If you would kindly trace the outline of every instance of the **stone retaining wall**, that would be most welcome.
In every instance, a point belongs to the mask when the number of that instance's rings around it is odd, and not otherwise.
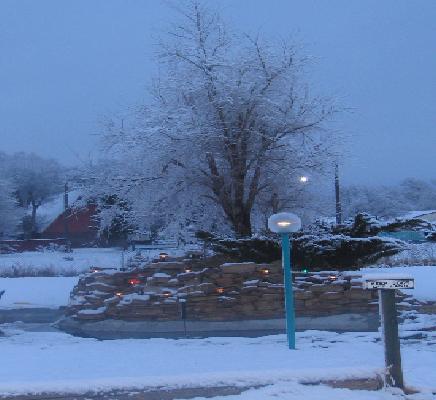
[[[128,271],[96,271],[83,276],[71,294],[71,299],[66,311],[67,317],[78,322],[93,322],[105,320],[142,321],[180,321],[182,317],[182,307],[186,307],[184,317],[191,321],[230,321],[282,319],[284,314],[284,293],[282,269],[280,263],[268,264],[243,263],[239,264],[224,264],[220,266],[204,268],[200,265],[195,266],[187,261],[172,261],[151,263]],[[358,274],[332,271],[316,273],[294,273],[294,287],[295,305],[297,317],[318,317],[348,314],[377,314],[378,310],[376,291],[363,290]]]

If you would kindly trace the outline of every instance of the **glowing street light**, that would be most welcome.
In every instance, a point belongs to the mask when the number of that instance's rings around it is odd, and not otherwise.
[[[280,234],[282,239],[282,263],[284,271],[285,295],[286,328],[288,345],[289,349],[295,349],[295,315],[294,302],[292,290],[291,256],[291,250],[290,233],[298,231],[301,227],[301,220],[297,215],[290,213],[282,212],[270,216],[268,220],[268,226],[271,231]]]
[[[300,176],[299,181],[302,183],[307,183],[309,179],[307,176]]]
[[[291,213],[285,212],[275,214],[271,215],[268,220],[268,227],[272,232],[279,233],[284,234],[282,233],[288,234],[300,230],[301,226],[301,222],[300,218],[296,215]]]

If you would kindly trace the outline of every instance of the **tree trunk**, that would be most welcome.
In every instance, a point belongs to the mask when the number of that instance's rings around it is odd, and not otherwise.
[[[232,220],[233,228],[238,238],[239,237],[250,237],[252,233],[251,220],[250,211],[242,208],[240,212],[234,214]]]
[[[32,201],[31,205],[32,205],[31,224],[31,236],[32,238],[35,237],[36,233],[36,213],[38,206],[36,202],[34,201]]]

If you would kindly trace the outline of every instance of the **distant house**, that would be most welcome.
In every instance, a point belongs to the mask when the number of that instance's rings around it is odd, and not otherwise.
[[[71,208],[68,210],[63,212],[54,219],[41,233],[41,238],[49,239],[62,238],[68,239],[73,247],[79,247],[93,245],[98,241],[98,224],[97,220],[98,213],[96,204],[87,204],[86,206],[78,208]]]
[[[79,247],[93,245],[98,241],[98,214],[97,205],[90,203],[80,205],[81,199],[81,192],[72,190],[69,194],[69,202],[71,206],[66,212],[64,209],[64,195],[60,194],[42,206],[38,210],[38,224],[40,232],[39,237],[42,239],[57,239],[61,238],[68,239],[73,247]]]

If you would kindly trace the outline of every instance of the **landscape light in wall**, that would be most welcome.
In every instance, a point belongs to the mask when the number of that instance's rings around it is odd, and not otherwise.
[[[307,176],[300,176],[299,181],[302,183],[307,183],[309,179],[308,178]]]
[[[160,253],[159,256],[159,260],[162,261],[166,261],[168,257],[168,254],[166,253]]]

